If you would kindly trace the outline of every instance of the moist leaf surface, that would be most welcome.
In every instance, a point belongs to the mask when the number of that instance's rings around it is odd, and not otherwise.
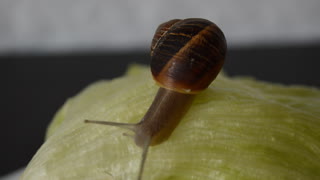
[[[174,131],[169,140],[161,144],[150,148],[145,168],[144,179],[157,180],[169,179],[176,180],[236,179],[240,180],[263,179],[320,179],[320,91],[315,88],[300,86],[286,86],[258,81],[250,78],[230,78],[221,73],[208,89],[198,95],[189,111]],[[152,78],[148,68],[137,65],[130,67],[126,75],[110,81],[99,81],[89,86],[77,95],[67,100],[57,113],[49,127],[47,133],[46,140],[30,162],[21,178],[23,180],[103,180],[114,179],[119,180],[136,179],[142,150],[134,144],[133,138],[121,135],[130,132],[119,128],[92,124],[84,124],[85,119],[133,123],[140,121],[153,99],[158,88]]]

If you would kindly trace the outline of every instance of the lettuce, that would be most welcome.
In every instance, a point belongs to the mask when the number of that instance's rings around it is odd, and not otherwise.
[[[315,88],[300,86],[286,86],[258,81],[251,78],[231,78],[221,73],[208,89],[198,95],[189,111],[167,141],[161,144],[150,148],[143,175],[144,179],[158,180],[163,179],[182,180],[229,179],[236,180],[247,179],[274,179],[320,179],[320,91]],[[46,140],[30,162],[21,178],[23,180],[81,180],[136,179],[138,171],[142,150],[134,144],[133,138],[121,135],[129,131],[115,127],[83,123],[85,119],[89,119],[131,123],[138,122],[147,110],[158,88],[152,79],[148,68],[136,65],[131,67],[125,75],[110,81],[100,81],[91,85],[74,97],[70,98],[56,114],[47,131]]]

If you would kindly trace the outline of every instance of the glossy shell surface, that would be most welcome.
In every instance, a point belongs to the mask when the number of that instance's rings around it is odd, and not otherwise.
[[[194,94],[207,88],[215,78],[221,69],[224,62],[227,47],[225,38],[223,32],[212,22],[204,19],[192,18],[191,19],[179,20],[175,19],[162,24],[158,28],[154,36],[151,47],[151,69],[153,77],[160,86],[164,88],[188,94]]]

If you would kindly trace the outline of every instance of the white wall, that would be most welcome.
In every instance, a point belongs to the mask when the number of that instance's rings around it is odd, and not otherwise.
[[[106,50],[140,48],[147,49],[157,25],[165,21],[175,18],[200,17],[205,18],[213,21],[221,27],[227,38],[229,45],[236,46],[270,44],[283,44],[308,43],[320,40],[320,0],[203,0],[122,0],[0,0],[0,52],[15,51],[35,51],[39,52],[54,51],[65,51],[87,49],[98,49]]]

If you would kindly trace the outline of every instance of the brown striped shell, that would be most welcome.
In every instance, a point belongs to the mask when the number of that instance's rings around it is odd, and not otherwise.
[[[223,65],[227,49],[226,42],[223,32],[213,23],[205,19],[193,18],[181,20],[174,19],[160,25],[157,30],[152,41],[151,50],[151,70],[154,78],[161,87],[182,93],[189,94],[194,94],[207,88],[216,77]]]

